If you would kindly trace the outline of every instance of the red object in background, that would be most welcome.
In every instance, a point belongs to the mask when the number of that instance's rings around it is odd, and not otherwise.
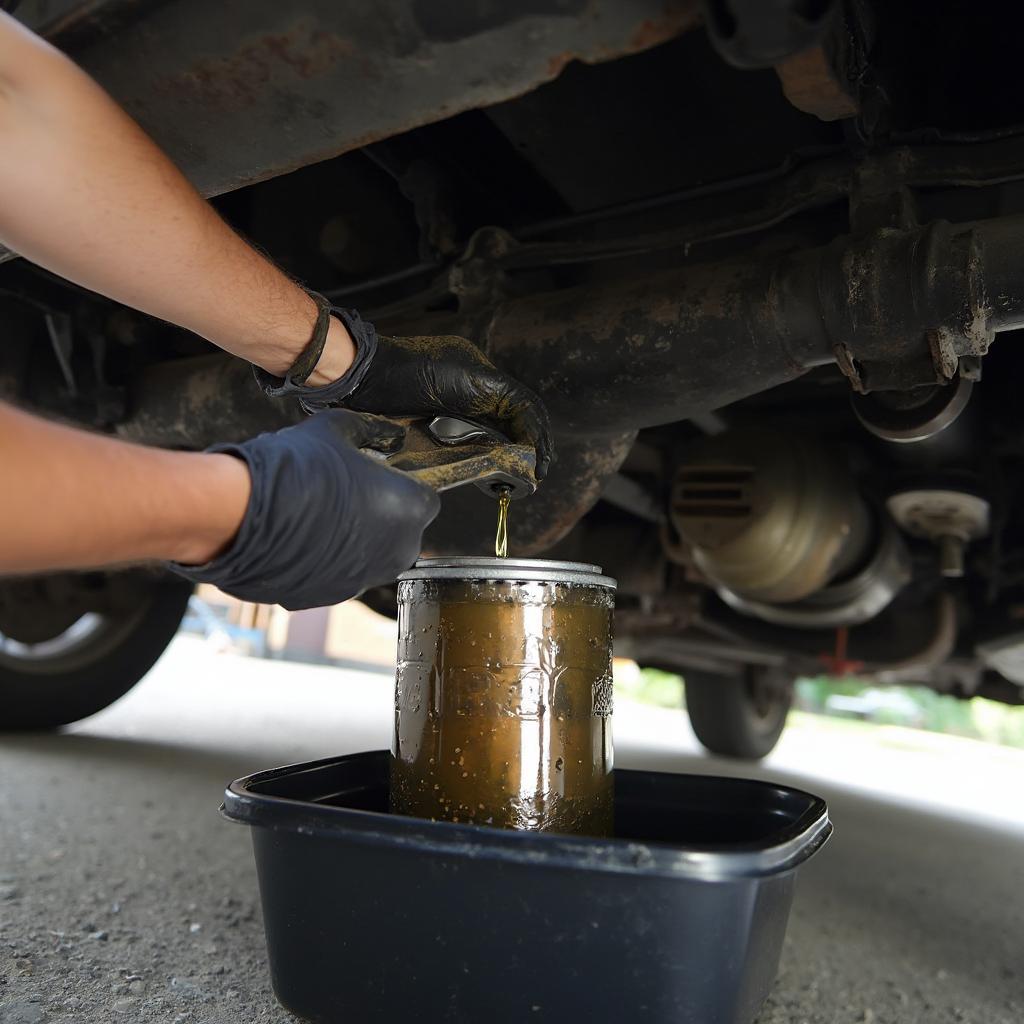
[[[864,667],[864,662],[847,659],[848,639],[848,628],[844,626],[836,629],[835,646],[833,653],[819,655],[819,659],[831,676],[840,677],[854,675]]]

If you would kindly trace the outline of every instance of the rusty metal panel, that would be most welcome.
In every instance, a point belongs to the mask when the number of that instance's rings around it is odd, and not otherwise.
[[[845,81],[833,65],[824,47],[818,46],[789,57],[775,66],[786,98],[798,109],[811,114],[824,121],[832,121],[855,117],[861,110],[849,82]]]
[[[597,62],[637,52],[673,37],[697,21],[696,0],[468,0],[456,4],[427,0],[304,0],[289,4],[273,0],[25,0],[17,15],[75,58],[143,125],[205,195],[219,194],[464,111],[505,101],[555,78],[570,60]]]

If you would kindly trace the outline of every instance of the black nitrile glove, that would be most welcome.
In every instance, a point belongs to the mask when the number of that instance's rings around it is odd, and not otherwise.
[[[196,582],[207,582],[242,600],[280,604],[290,610],[331,605],[354,597],[369,587],[389,582],[413,563],[419,554],[423,531],[440,509],[435,491],[357,449],[371,447],[381,451],[393,451],[401,442],[404,430],[395,424],[339,409],[317,413],[303,423],[238,444],[223,444],[208,450],[237,456],[247,462],[252,482],[251,495],[240,530],[225,554],[202,566],[171,565],[175,572]]]
[[[320,388],[295,384],[286,378],[276,378],[257,368],[256,377],[271,397],[297,396],[307,410],[337,406],[384,415],[419,417],[445,415],[494,429],[511,441],[534,446],[537,456],[536,475],[539,481],[545,476],[553,456],[553,443],[547,413],[537,394],[497,369],[469,340],[458,336],[390,337],[377,335],[373,326],[351,311],[334,308],[332,312],[344,322],[358,350],[353,367],[340,379]]]
[[[393,337],[379,336],[376,353],[362,382],[344,402],[345,407],[385,415],[435,416],[447,415],[494,429],[511,441],[532,445],[537,453],[536,475],[539,481],[546,475],[554,451],[547,413],[539,398],[531,390],[500,371],[468,340],[459,336]]]

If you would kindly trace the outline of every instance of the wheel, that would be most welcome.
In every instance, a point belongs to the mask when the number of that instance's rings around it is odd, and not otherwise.
[[[0,581],[0,731],[48,730],[86,717],[102,709],[126,693],[151,668],[177,631],[192,591],[192,583],[141,569],[120,572],[67,574]]]
[[[780,676],[760,667],[748,666],[741,674],[734,676],[719,675],[707,672],[687,670],[684,675],[687,708],[693,730],[701,744],[713,753],[730,757],[752,760],[763,758],[773,749],[782,733],[793,698],[792,679]]]

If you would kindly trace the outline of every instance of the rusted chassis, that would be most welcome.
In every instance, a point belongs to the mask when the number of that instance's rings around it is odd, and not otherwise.
[[[17,17],[70,55],[99,81],[163,148],[204,195],[213,196],[348,152],[470,109],[485,107],[522,95],[557,77],[570,61],[601,62],[643,51],[678,35],[699,21],[699,0],[501,0],[443,3],[432,0],[375,0],[371,3],[304,0],[301,5],[265,0],[23,0],[17,6]],[[0,247],[0,262],[11,254]]]
[[[996,332],[1024,326],[1024,274],[1015,255],[1024,243],[1024,218],[1013,217],[955,226],[942,222],[907,230],[886,229],[862,238],[841,238],[827,246],[760,260],[687,267],[622,279],[616,286],[580,287],[506,301],[494,307],[482,328],[479,314],[461,326],[496,362],[541,393],[555,422],[560,455],[548,482],[514,517],[510,543],[521,553],[540,552],[559,540],[598,498],[602,481],[619,467],[637,429],[681,420],[792,380],[816,366],[836,361],[857,390],[900,389],[950,380],[961,358],[983,355]],[[295,413],[270,403],[249,386],[244,367],[218,356],[148,370],[132,392],[133,415],[119,428],[126,436],[157,443],[201,445],[226,436],[251,434],[259,425],[278,426]],[[465,489],[446,496],[445,511],[431,534],[431,546],[442,551],[482,547],[494,520],[489,499]],[[430,317],[418,320],[419,332],[431,331]],[[451,330],[450,317],[438,329]]]

